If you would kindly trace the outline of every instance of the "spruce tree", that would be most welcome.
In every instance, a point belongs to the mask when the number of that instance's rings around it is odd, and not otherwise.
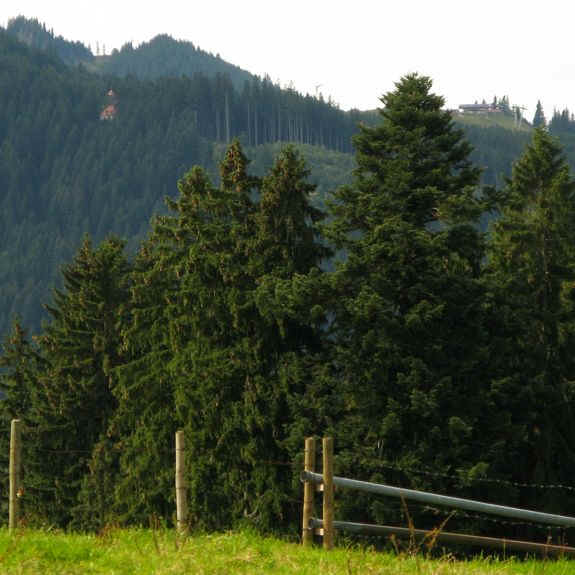
[[[222,223],[228,211],[218,190],[214,187],[203,169],[195,166],[178,181],[179,197],[165,199],[171,213],[155,217],[150,235],[142,244],[135,260],[132,275],[131,314],[122,331],[124,346],[128,355],[127,361],[114,372],[117,382],[113,392],[119,405],[110,423],[110,434],[121,448],[120,466],[121,472],[115,487],[115,511],[121,521],[145,523],[152,514],[170,518],[174,503],[173,490],[173,448],[175,431],[183,426],[184,419],[176,408],[176,380],[178,376],[178,355],[188,342],[201,337],[198,327],[199,317],[203,312],[205,330],[211,328],[210,318],[217,304],[210,289],[218,285],[218,278],[210,276],[217,265],[213,258],[220,242],[228,242],[228,233]],[[197,273],[198,283],[191,287],[187,278],[193,269]],[[204,289],[200,279],[205,272]]]
[[[482,208],[477,196],[480,171],[469,162],[471,148],[454,124],[450,112],[442,109],[445,100],[431,92],[431,79],[415,74],[401,78],[394,91],[383,95],[378,126],[362,128],[355,140],[357,166],[354,185],[340,189],[335,195],[330,235],[338,249],[345,250],[346,259],[331,277],[334,292],[331,331],[335,343],[333,361],[337,375],[337,395],[344,398],[332,430],[344,445],[361,446],[371,462],[375,456],[400,464],[418,464],[444,469],[470,455],[470,438],[477,422],[476,393],[481,344],[479,276],[483,242],[474,224]]]
[[[208,233],[203,233],[202,244],[197,246],[201,253],[182,279],[182,287],[196,295],[187,314],[194,319],[194,337],[187,341],[174,359],[176,372],[176,404],[185,417],[189,443],[189,453],[195,464],[190,477],[192,486],[191,511],[205,525],[222,527],[247,517],[260,526],[269,521],[269,516],[281,514],[283,496],[274,480],[279,475],[261,461],[277,459],[277,434],[282,432],[274,423],[282,409],[281,391],[268,376],[277,367],[278,337],[257,310],[255,295],[258,279],[270,265],[262,259],[269,248],[260,233],[262,226],[258,207],[252,200],[261,183],[246,172],[248,163],[238,142],[234,142],[228,149],[221,167],[221,184],[218,194],[224,210],[214,215],[211,225],[221,232],[221,241],[203,245]],[[269,183],[261,189],[262,200],[269,197]],[[198,305],[203,293],[206,298],[204,305]],[[211,252],[212,262],[205,258]]]
[[[252,197],[259,181],[247,174],[247,160],[237,141],[231,144],[221,165],[221,186],[216,188],[202,169],[195,166],[178,183],[179,197],[166,200],[171,213],[156,218],[150,238],[145,243],[135,266],[132,320],[124,331],[125,344],[131,355],[129,362],[118,371],[117,395],[119,403],[114,429],[121,441],[123,477],[117,488],[118,509],[125,519],[144,521],[153,512],[169,517],[173,502],[171,466],[174,431],[182,427],[186,430],[189,457],[195,461],[190,477],[191,495],[190,510],[196,520],[207,525],[218,525],[233,514],[230,492],[224,505],[222,490],[231,488],[215,481],[216,469],[224,472],[237,448],[242,428],[241,414],[232,411],[238,407],[242,390],[239,374],[248,345],[237,336],[251,308],[245,297],[251,271],[248,260],[250,245],[254,240]],[[231,470],[237,480],[241,471],[237,466]],[[205,505],[204,494],[211,503]]]
[[[33,410],[36,400],[36,393],[39,375],[46,366],[38,348],[30,340],[17,318],[13,323],[12,330],[3,343],[0,359],[0,391],[2,395],[0,403],[0,425],[3,431],[0,435],[0,461],[4,469],[8,470],[10,445],[9,431],[12,419],[20,419],[27,432],[34,425]],[[21,503],[22,513],[30,523],[34,523],[39,519],[37,511],[39,501],[44,493],[36,491],[37,481],[33,473],[34,465],[38,463],[38,458],[46,454],[39,454],[35,448],[35,438],[33,434],[24,435],[24,453],[23,458],[25,462],[22,472],[22,478],[25,490]],[[4,493],[8,493],[8,474],[2,474],[2,485]],[[8,507],[6,499],[2,502],[2,511],[7,515]]]
[[[541,102],[538,99],[536,109],[533,120],[533,128],[542,128],[546,126],[546,121]]]
[[[332,253],[322,240],[318,226],[324,217],[323,212],[310,204],[316,186],[309,181],[309,172],[302,157],[293,146],[287,146],[280,151],[272,167],[263,179],[256,217],[257,240],[251,259],[255,265],[250,298],[254,303],[254,313],[251,319],[250,347],[259,350],[249,377],[255,382],[253,389],[247,388],[244,395],[245,417],[251,430],[246,447],[250,450],[252,470],[250,492],[255,495],[250,503],[255,524],[270,529],[278,520],[297,521],[300,511],[294,503],[298,493],[297,476],[287,463],[300,453],[306,429],[302,429],[300,404],[309,396],[307,392],[312,380],[312,367],[322,348],[324,334],[314,320],[309,299],[302,292],[309,294],[319,282],[321,262]],[[281,462],[285,465],[274,465],[266,462]]]
[[[180,224],[195,236],[195,242],[190,246],[180,280],[180,294],[184,297],[180,311],[184,312],[191,329],[191,337],[183,339],[172,361],[176,411],[185,423],[189,456],[195,463],[189,480],[192,492],[190,510],[199,523],[209,526],[229,525],[233,518],[246,512],[251,462],[245,448],[250,432],[244,417],[242,404],[246,387],[250,386],[249,371],[258,351],[250,345],[249,335],[254,304],[248,298],[253,282],[249,259],[254,232],[254,212],[253,195],[259,185],[258,181],[247,173],[248,162],[238,142],[234,141],[228,149],[220,168],[221,187],[212,189],[209,197],[203,199],[195,188],[187,185],[185,192],[194,200]]]
[[[575,318],[573,282],[575,278],[575,261],[573,220],[575,185],[560,146],[545,130],[540,128],[534,132],[532,141],[516,165],[499,202],[501,216],[492,226],[487,275],[490,297],[493,372],[490,399],[493,410],[493,425],[499,434],[498,441],[492,443],[489,450],[493,467],[517,481],[532,483],[567,483],[575,464],[575,452],[571,447],[575,438],[571,403],[575,392],[571,381]],[[554,492],[549,491],[546,498],[548,507],[565,510],[566,500],[554,500]]]
[[[63,268],[64,287],[54,292],[54,302],[47,307],[51,317],[38,339],[43,358],[47,365],[39,376],[31,418],[38,447],[44,455],[35,471],[45,493],[42,503],[47,520],[64,526],[70,522],[83,527],[101,526],[107,521],[115,469],[106,432],[108,421],[115,409],[112,372],[123,360],[120,344],[120,329],[124,319],[129,292],[127,284],[129,265],[124,254],[124,242],[112,236],[93,249],[90,239],[86,238],[72,262]]]

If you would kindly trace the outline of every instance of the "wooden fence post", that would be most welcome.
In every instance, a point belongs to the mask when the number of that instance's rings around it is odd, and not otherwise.
[[[176,432],[175,441],[176,446],[175,450],[176,454],[175,482],[176,492],[176,502],[177,510],[176,514],[177,524],[177,529],[180,534],[185,534],[187,531],[187,491],[185,477],[185,456],[184,431],[180,430]]]
[[[303,509],[302,532],[302,542],[304,546],[312,546],[314,538],[314,530],[308,525],[313,515],[315,485],[309,481],[304,482],[304,498]],[[305,456],[304,467],[305,471],[315,472],[316,456],[316,441],[314,437],[308,437],[305,441]]]
[[[9,470],[9,533],[13,533],[17,527],[19,522],[19,498],[21,494],[20,489],[21,445],[21,432],[19,419],[13,419],[11,423],[10,449]]]
[[[334,496],[333,473],[333,438],[324,436],[323,441],[323,549],[328,550],[333,549],[334,539],[334,531],[333,527],[334,515]]]

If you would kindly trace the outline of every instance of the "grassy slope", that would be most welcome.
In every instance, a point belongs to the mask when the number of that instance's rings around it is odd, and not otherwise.
[[[447,556],[437,560],[427,560],[419,556],[397,555],[362,549],[338,549],[327,554],[320,549],[304,550],[298,545],[244,533],[201,535],[192,537],[178,547],[173,531],[129,530],[112,530],[99,536],[60,534],[24,530],[11,538],[5,529],[0,531],[0,574],[123,574],[154,575],[187,573],[194,574],[237,574],[360,575],[462,575],[520,574],[525,575],[566,575],[573,572],[574,565],[567,561],[528,561],[485,559],[473,561],[456,561]]]
[[[461,114],[459,113],[454,116],[454,120],[458,123],[466,125],[472,125],[484,127],[489,127],[498,126],[509,130],[516,131],[528,132],[532,130],[532,126],[524,121],[523,120],[520,126],[516,126],[513,117],[505,115],[501,113],[479,114]]]

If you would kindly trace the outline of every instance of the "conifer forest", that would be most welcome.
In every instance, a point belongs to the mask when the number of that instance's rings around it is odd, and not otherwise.
[[[255,76],[193,46],[161,35],[147,44],[96,57],[87,47],[56,37],[37,22],[19,18],[0,31],[0,322],[3,338],[0,354],[0,460],[7,469],[10,420],[17,417],[25,423],[23,507],[29,524],[95,531],[111,524],[144,525],[153,517],[174,521],[173,440],[176,429],[186,431],[190,524],[207,530],[249,525],[264,532],[296,532],[299,528],[304,437],[333,435],[338,475],[569,515],[575,514],[574,489],[539,489],[541,485],[569,486],[575,473],[574,360],[575,336],[575,121],[567,109],[546,121],[539,105],[535,120],[520,131],[463,122],[447,108],[428,77],[414,73],[399,78],[375,112],[345,111],[321,96],[305,96]],[[338,509],[350,521],[399,523],[401,505],[341,492]],[[463,513],[449,523],[493,534],[502,527]],[[438,525],[438,511],[421,505],[410,509],[418,528]],[[533,526],[515,524],[514,536],[529,534]],[[7,490],[7,474],[1,472],[2,491]]]

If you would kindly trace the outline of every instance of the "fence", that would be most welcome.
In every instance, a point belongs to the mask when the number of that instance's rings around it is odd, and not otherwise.
[[[415,538],[419,540],[431,539],[448,543],[458,543],[503,549],[515,549],[534,553],[575,555],[575,548],[566,546],[446,532],[435,530],[431,531],[408,528],[339,521],[334,520],[334,487],[351,489],[430,504],[562,527],[575,527],[575,518],[442,495],[335,476],[333,472],[333,438],[323,438],[322,461],[322,473],[316,473],[316,438],[307,438],[305,442],[304,470],[301,475],[304,486],[302,537],[303,544],[308,546],[313,544],[315,534],[322,536],[324,549],[332,549],[336,530],[349,531],[354,533]],[[19,499],[23,490],[21,482],[21,421],[16,419],[11,422],[9,476],[9,531],[13,532],[19,525]],[[185,534],[187,529],[187,487],[185,479],[185,448],[183,431],[177,431],[175,439],[175,480],[177,529],[180,534]],[[314,495],[316,490],[323,493],[322,518],[314,517]]]
[[[21,460],[21,421],[15,418],[11,423],[10,448],[9,475],[9,531],[11,534],[18,525],[19,505],[19,499],[21,495],[21,482],[20,478]]]
[[[9,470],[9,532],[13,533],[19,525],[20,498],[23,492],[23,486],[21,481],[22,445],[21,422],[18,418],[11,421],[10,449]],[[175,481],[176,503],[176,523],[178,532],[183,536],[187,533],[188,512],[187,499],[187,484],[185,478],[185,454],[184,431],[176,431],[175,440]]]
[[[454,533],[387,526],[356,523],[334,520],[334,487],[346,488],[409,500],[506,517],[516,519],[564,527],[575,527],[575,518],[505,506],[385,485],[333,476],[333,442],[331,438],[323,438],[323,465],[322,474],[315,473],[316,457],[316,438],[307,438],[305,444],[305,468],[301,475],[301,479],[304,483],[304,495],[302,541],[305,546],[312,545],[314,534],[322,535],[324,549],[332,549],[335,530],[346,530],[354,533],[380,535],[392,535],[402,537],[410,537],[421,540],[426,538],[449,543],[458,543],[503,549],[514,549],[537,553],[575,555],[575,548],[564,546]],[[318,486],[318,491],[323,492],[323,519],[313,517],[314,495],[314,486]]]

